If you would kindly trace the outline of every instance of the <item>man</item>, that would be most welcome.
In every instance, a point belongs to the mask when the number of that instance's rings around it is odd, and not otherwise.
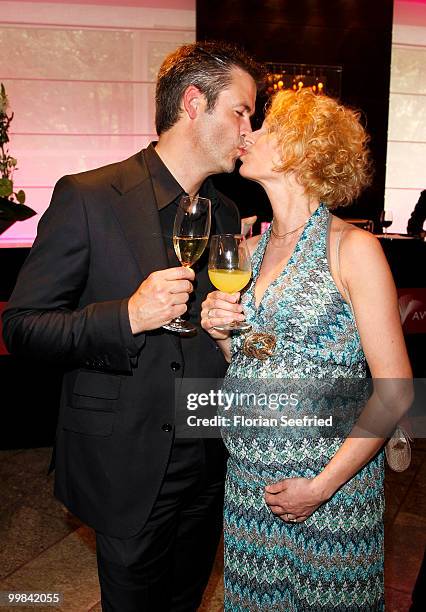
[[[407,225],[407,234],[420,237],[424,237],[426,234],[423,229],[423,226],[426,219],[426,190],[422,190],[419,198],[411,215]]]
[[[233,203],[215,190],[208,176],[221,172],[231,172],[240,154],[241,136],[251,130],[250,117],[254,110],[258,66],[241,52],[229,46],[213,43],[184,45],[167,58],[160,69],[156,91],[156,125],[160,140],[128,160],[91,171],[62,178],[56,185],[50,207],[40,221],[38,235],[4,315],[4,336],[10,351],[64,363],[65,371],[56,440],[55,495],[73,512],[96,531],[98,565],[103,610],[116,612],[193,611],[198,607],[210,571],[220,533],[223,486],[223,460],[215,447],[202,440],[181,440],[174,437],[174,390],[177,377],[221,377],[227,367],[214,342],[200,329],[193,338],[181,338],[163,330],[161,326],[189,310],[190,321],[199,322],[200,303],[210,289],[205,256],[195,273],[178,265],[171,239],[176,206],[182,194],[199,194],[212,200],[212,233],[239,232],[239,215]]]

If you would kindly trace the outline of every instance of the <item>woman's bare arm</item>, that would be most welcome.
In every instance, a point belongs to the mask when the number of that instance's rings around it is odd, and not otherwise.
[[[396,288],[388,265],[379,241],[367,232],[355,229],[349,229],[344,232],[341,244],[341,266],[342,280],[350,296],[362,345],[373,379],[390,379],[386,381],[380,381],[365,409],[367,423],[370,415],[379,415],[386,419],[398,422],[408,408],[412,400],[411,384],[405,381],[412,378],[412,373],[401,327]],[[351,436],[345,441],[331,461],[315,480],[321,488],[325,499],[329,497],[367,463],[382,446],[386,438],[371,436],[363,437],[363,416],[360,424],[355,426]]]

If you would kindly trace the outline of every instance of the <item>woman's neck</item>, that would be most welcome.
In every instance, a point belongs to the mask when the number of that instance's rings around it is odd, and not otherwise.
[[[283,177],[283,180],[276,181],[267,185],[263,185],[271,204],[273,212],[273,229],[276,234],[282,235],[304,224],[319,206],[319,200],[306,194],[301,185],[290,179]]]

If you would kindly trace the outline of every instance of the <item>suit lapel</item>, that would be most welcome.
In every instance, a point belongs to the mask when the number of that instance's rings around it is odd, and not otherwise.
[[[119,197],[115,198],[112,204],[113,209],[141,272],[141,282],[149,276],[152,272],[164,269],[169,267],[165,245],[162,233],[159,214],[151,181],[142,153],[141,152],[119,165],[117,174],[112,184]],[[166,333],[175,349],[181,352],[180,339],[175,335]]]
[[[168,268],[166,249],[162,235],[159,215],[151,182],[142,154],[142,152],[120,164],[116,178],[113,182],[113,188],[121,195],[113,201],[113,208],[142,274],[143,279],[154,271]]]

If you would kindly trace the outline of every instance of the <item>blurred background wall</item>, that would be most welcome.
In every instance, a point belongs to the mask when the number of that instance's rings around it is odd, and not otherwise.
[[[390,232],[405,232],[409,215],[419,197],[421,190],[426,188],[426,0],[413,1],[409,0],[397,0],[394,5],[391,68],[389,118],[386,175],[385,208],[393,211],[394,221]]]
[[[29,220],[17,223],[0,237],[1,243],[12,246],[32,244],[40,215],[48,206],[54,184],[62,175],[90,169],[128,157],[155,138],[154,115],[154,83],[159,66],[166,55],[182,43],[195,40],[195,0],[100,0],[60,1],[49,3],[34,0],[30,2],[12,1],[0,2],[0,81],[4,83],[15,116],[11,125],[10,153],[19,160],[15,176],[16,186],[26,191],[28,205],[40,213]]]
[[[54,184],[63,174],[85,170],[129,156],[155,137],[153,96],[155,75],[164,55],[183,42],[196,40],[196,0],[89,0],[44,2],[0,1],[0,79],[5,85],[15,117],[12,124],[10,151],[19,161],[14,183],[27,192],[27,203],[40,214],[24,222],[17,223],[0,237],[0,243],[6,246],[32,245],[39,217],[48,205]],[[373,143],[378,159],[375,188],[356,214],[365,216],[385,206],[393,211],[394,221],[390,231],[404,233],[409,215],[425,182],[426,152],[426,0],[381,0],[374,2],[347,0],[288,2],[281,0],[231,2],[227,0],[212,3],[198,0],[198,34],[202,39],[206,34],[221,38],[230,37],[257,51],[262,60],[280,59],[287,62],[312,61],[312,53],[319,63],[334,63],[340,58],[343,68],[343,93],[352,91],[345,101],[370,112],[369,126],[374,131]],[[350,57],[350,49],[358,44],[361,28],[372,50],[364,56],[358,51],[358,68]],[[250,184],[254,208],[260,200],[261,216],[268,218],[269,210],[256,186]],[[261,23],[253,16],[257,10],[265,21],[276,21],[270,37],[263,36]],[[386,109],[374,102],[382,88],[389,99],[389,123]],[[391,47],[382,27],[384,19],[392,25],[393,20]],[[237,33],[232,20],[236,13],[245,27]],[[304,40],[297,20],[302,21],[309,39]],[[314,17],[315,29],[307,27]],[[389,86],[390,50],[392,54]],[[247,214],[256,211],[248,206]],[[335,49],[331,57],[331,41]]]

